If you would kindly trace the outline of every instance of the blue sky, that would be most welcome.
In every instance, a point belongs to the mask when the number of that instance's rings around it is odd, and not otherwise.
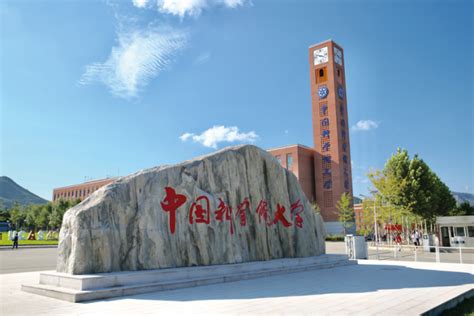
[[[473,128],[473,1],[376,1],[204,0],[182,1],[171,0],[89,1],[0,1],[0,30],[1,172],[40,196],[50,199],[53,188],[82,182],[86,179],[128,174],[141,169],[167,163],[174,163],[233,144],[248,142],[267,148],[297,143],[312,146],[311,105],[307,54],[309,45],[332,38],[345,49],[347,92],[355,195],[367,192],[368,183],[365,176],[369,168],[381,168],[398,146],[408,149],[410,154],[418,153],[453,191],[473,192],[474,133]]]

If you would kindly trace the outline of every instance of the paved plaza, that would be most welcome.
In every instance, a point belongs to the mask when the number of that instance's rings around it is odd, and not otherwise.
[[[176,315],[199,314],[289,314],[350,315],[348,314],[373,315],[387,314],[416,315],[435,307],[442,302],[455,297],[474,287],[473,265],[416,263],[363,260],[357,265],[295,273],[256,279],[162,292],[158,292],[85,303],[71,303],[20,291],[20,284],[25,283],[33,283],[38,281],[39,272],[0,274],[1,315],[115,315],[172,314]]]

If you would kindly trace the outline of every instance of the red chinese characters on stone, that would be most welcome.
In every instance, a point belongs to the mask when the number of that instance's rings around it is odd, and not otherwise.
[[[303,219],[300,214],[304,211],[304,207],[300,200],[292,204],[290,209],[289,220],[285,216],[286,208],[278,203],[274,218],[270,218],[269,206],[267,201],[261,200],[256,208],[256,212],[259,219],[259,224],[263,221],[268,226],[277,225],[280,221],[284,227],[290,227],[294,224],[298,228],[303,228]],[[176,211],[188,200],[185,195],[177,193],[173,187],[165,187],[165,197],[160,203],[164,211],[169,213],[169,225],[171,234],[174,234],[176,229]],[[211,222],[211,212],[210,199],[204,195],[198,197],[192,204],[189,210],[189,223],[192,224],[196,223],[199,224],[203,223],[209,225]],[[221,222],[227,221],[230,225],[230,234],[234,235],[233,211],[232,207],[227,204],[219,197],[219,203],[217,208],[214,212],[216,221]],[[247,225],[247,210],[250,212],[251,203],[248,197],[245,197],[243,201],[237,205],[237,211],[235,215],[240,221],[240,226],[243,227]]]
[[[215,212],[217,221],[222,222],[225,220],[230,222],[230,232],[232,236],[234,232],[232,217],[232,208],[228,205],[220,198],[219,199],[219,203],[218,208]]]
[[[287,220],[284,215],[285,211],[286,211],[285,207],[277,203],[277,212],[275,213],[275,217],[273,221],[273,224],[277,224],[280,220],[281,221],[284,227],[288,227],[292,226],[292,223]]]
[[[271,220],[270,219],[268,207],[268,203],[264,200],[261,200],[258,205],[256,211],[259,217],[259,223],[261,223],[261,221],[262,217],[267,225],[267,226],[271,226],[272,224]]]
[[[237,215],[240,219],[240,225],[241,227],[246,226],[246,210],[249,209],[250,209],[250,202],[248,198],[246,197],[245,197],[243,202],[238,205],[237,208],[236,217]]]
[[[210,224],[210,212],[211,214],[210,206],[210,202],[208,197],[206,196],[199,196],[192,204],[189,211],[189,223],[192,224],[194,223],[194,219],[193,214],[194,214],[196,218],[195,221],[197,223],[201,223]]]
[[[174,188],[170,187],[165,187],[166,195],[163,201],[160,203],[164,211],[168,212],[170,213],[169,218],[169,222],[170,230],[171,234],[174,234],[176,225],[176,212],[179,207],[185,203],[187,199],[185,195],[177,194]]]
[[[291,205],[291,209],[290,213],[292,218],[294,218],[294,222],[295,224],[298,228],[302,228],[303,226],[303,219],[300,214],[304,211],[304,207],[301,203],[299,199],[298,201],[292,204]]]

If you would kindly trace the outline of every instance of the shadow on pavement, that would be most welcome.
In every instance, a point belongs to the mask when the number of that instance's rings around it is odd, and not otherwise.
[[[128,298],[147,300],[190,301],[201,300],[219,300],[273,298],[294,296],[318,295],[344,293],[364,293],[382,290],[433,287],[456,286],[474,283],[474,275],[467,273],[417,269],[395,265],[381,265],[363,264],[320,270],[309,271],[235,282],[217,284],[176,290],[158,292],[129,296]],[[126,299],[127,297],[109,299],[109,301]]]

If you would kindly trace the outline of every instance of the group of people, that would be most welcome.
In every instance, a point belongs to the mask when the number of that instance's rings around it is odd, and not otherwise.
[[[413,244],[413,245],[417,246],[421,246],[420,240],[421,236],[421,234],[418,230],[414,230],[411,235],[410,237]],[[397,233],[394,238],[394,242],[395,242],[397,246],[399,251],[401,251],[402,238],[400,232],[397,232]]]

